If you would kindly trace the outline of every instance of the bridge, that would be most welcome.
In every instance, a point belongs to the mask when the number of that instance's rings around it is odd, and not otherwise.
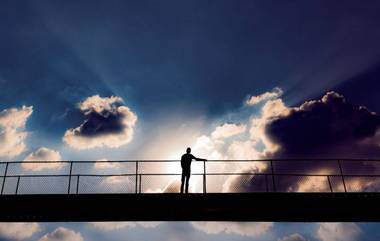
[[[287,221],[327,222],[344,221],[380,221],[380,160],[344,159],[283,159],[281,160],[236,160],[193,162],[189,194],[179,194],[181,170],[179,161],[159,160],[107,161],[38,161],[0,162],[0,222],[65,221]]]

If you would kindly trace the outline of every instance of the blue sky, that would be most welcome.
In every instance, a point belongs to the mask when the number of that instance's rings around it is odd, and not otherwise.
[[[0,158],[4,160],[32,160],[48,158],[76,160],[121,159],[177,159],[188,146],[193,146],[196,154],[212,159],[253,159],[269,157],[300,156],[304,147],[297,141],[308,137],[309,155],[322,152],[329,156],[379,157],[380,129],[379,79],[380,55],[380,3],[373,1],[360,2],[302,1],[104,1],[11,1],[5,0],[0,2]],[[245,236],[240,233],[228,234],[222,231],[212,234],[200,230],[188,223],[164,223],[154,227],[124,227],[111,232],[95,228],[89,224],[56,223],[29,227],[34,232],[24,240],[36,240],[62,226],[80,233],[85,240],[145,240],[154,238],[178,240],[206,239],[275,240],[298,233],[308,240],[350,240],[345,236],[334,239],[324,239],[318,232],[322,224],[276,223],[260,235]],[[378,240],[377,224],[340,224],[337,230],[346,230],[353,240]],[[338,115],[318,113],[318,105],[328,110],[342,110],[346,117],[342,129],[316,133],[311,128],[315,116],[322,118],[320,128],[343,122]],[[312,99],[318,102],[303,110],[300,105]],[[308,118],[298,120],[297,113],[301,110]],[[292,123],[305,129],[301,132],[295,132]],[[356,143],[364,140],[368,146],[357,148]],[[1,238],[15,240],[5,232]],[[369,109],[363,113],[359,106],[364,106]],[[285,126],[285,132],[277,126]],[[302,240],[294,235],[293,240]]]

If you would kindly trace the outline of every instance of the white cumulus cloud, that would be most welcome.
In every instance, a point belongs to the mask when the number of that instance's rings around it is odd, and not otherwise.
[[[317,235],[320,240],[325,241],[353,241],[357,240],[362,231],[358,225],[354,223],[321,223],[319,228],[317,231]]]
[[[251,139],[256,142],[260,141],[264,144],[265,148],[264,152],[275,152],[279,147],[270,140],[265,132],[265,128],[267,124],[270,120],[279,116],[285,116],[289,114],[289,109],[284,103],[281,99],[276,99],[274,100],[270,100],[266,102],[262,108],[259,116],[251,119],[251,127],[250,131]]]
[[[301,235],[297,233],[295,233],[284,237],[280,239],[277,240],[279,241],[306,241],[308,240]]]
[[[120,168],[120,166],[121,166],[119,162],[111,162],[104,158],[102,159],[97,160],[94,164],[94,168],[97,169],[109,169]]]
[[[38,240],[40,241],[82,241],[84,240],[80,233],[63,227],[59,227],[52,232],[45,235]]]
[[[25,169],[35,171],[39,171],[43,169],[55,169],[60,168],[64,166],[64,163],[58,163],[51,162],[53,163],[47,163],[50,161],[60,161],[62,160],[61,156],[59,152],[48,148],[46,147],[40,147],[39,149],[34,152],[31,153],[25,158],[23,164],[22,162],[22,167]],[[27,162],[32,162],[30,161],[46,161],[46,163],[29,163]]]
[[[201,231],[205,232],[209,234],[218,234],[222,233],[231,234],[238,234],[238,235],[255,237],[261,235],[268,231],[273,226],[273,222],[255,222],[257,223],[249,222],[192,222],[192,225],[197,229]]]
[[[120,97],[116,96],[106,97],[100,97],[99,95],[96,95],[89,97],[85,100],[79,104],[80,111],[81,110],[85,112],[92,111],[99,113],[105,110],[112,111],[114,103],[119,103],[123,101],[124,100]]]
[[[180,192],[181,181],[179,180],[172,180],[166,184],[166,186],[161,189],[162,188],[153,189],[149,188],[144,192],[147,193],[176,193]],[[193,191],[191,187],[189,187],[189,192],[191,192]]]
[[[40,226],[36,223],[0,223],[0,237],[3,237],[8,239],[19,240],[23,240],[29,238],[34,234],[39,231],[40,231]]]
[[[13,157],[18,155],[25,151],[26,147],[25,140],[29,133],[23,130],[29,117],[30,117],[33,111],[33,106],[23,106],[20,108],[14,108],[6,109],[0,112],[0,157]]]
[[[271,91],[269,91],[256,96],[251,96],[247,99],[245,103],[250,106],[255,105],[262,102],[272,99],[280,98],[279,97],[283,95],[283,91],[281,88],[277,87],[276,87]]]
[[[161,222],[91,222],[90,224],[95,228],[104,231],[111,231],[120,229],[131,228],[139,227],[146,228],[154,228],[158,226]]]
[[[19,109],[15,108],[6,109],[0,112],[0,125],[4,127],[15,128],[24,128],[26,124],[27,119],[29,118],[33,111],[33,107],[32,106],[26,107],[28,106],[23,106]]]
[[[246,129],[246,126],[242,124],[226,123],[222,125],[217,127],[216,128],[211,134],[212,138],[218,139],[222,138],[226,138],[240,134],[244,133]]]

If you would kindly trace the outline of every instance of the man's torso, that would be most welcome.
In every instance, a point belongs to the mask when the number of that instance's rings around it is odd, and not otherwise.
[[[196,158],[191,154],[186,154],[188,153],[184,154],[181,158],[181,166],[184,170],[189,171],[190,171],[191,163],[194,158]]]

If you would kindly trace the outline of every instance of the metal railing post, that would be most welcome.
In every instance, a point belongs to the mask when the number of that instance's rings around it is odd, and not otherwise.
[[[276,191],[275,176],[273,164],[273,160],[270,160],[271,169],[272,177],[273,187],[273,191],[276,192]]]
[[[342,180],[342,182],[344,187],[344,191],[346,194],[347,190],[346,187],[343,173],[341,164],[340,160],[336,161],[338,162],[339,170],[340,168],[340,173]]]
[[[203,172],[204,170],[203,177],[203,192],[204,194],[207,193],[206,186],[206,161],[203,161],[203,170],[204,168]]]
[[[1,196],[3,193],[5,184],[8,168],[9,162],[6,162],[6,166],[3,179],[2,187],[1,192]]]
[[[136,168],[136,173],[135,176],[136,174],[135,179],[135,192],[137,195],[138,191],[138,162],[137,160],[135,164],[136,164],[135,170]]]
[[[330,176],[328,174],[327,176],[329,187],[331,192],[333,192],[332,185],[330,180]]]
[[[79,194],[79,187],[80,175],[77,175],[77,183],[76,190],[76,194]]]
[[[20,176],[18,176],[16,187],[15,195],[19,194],[18,193],[19,185],[20,180]]]
[[[139,192],[141,195],[142,187],[142,183],[141,182],[142,176],[143,175],[139,174]]]
[[[72,171],[73,161],[71,161],[70,164],[69,176],[68,189],[68,194],[70,194],[71,183]]]

